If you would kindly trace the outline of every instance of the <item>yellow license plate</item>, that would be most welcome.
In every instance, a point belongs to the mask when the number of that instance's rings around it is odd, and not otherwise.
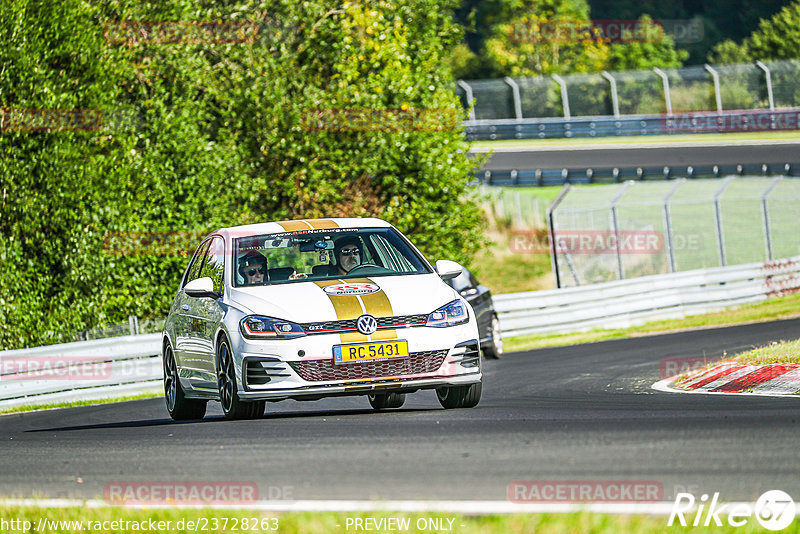
[[[334,362],[337,364],[358,363],[357,362],[381,360],[400,358],[405,358],[409,356],[407,341],[403,340],[394,340],[396,341],[373,342],[344,345],[337,345],[333,347]]]

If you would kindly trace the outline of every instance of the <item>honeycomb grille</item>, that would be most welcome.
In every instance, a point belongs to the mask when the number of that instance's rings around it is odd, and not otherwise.
[[[334,364],[332,359],[304,361],[300,362],[288,362],[291,366],[304,380],[312,382],[317,381],[351,380],[428,373],[436,372],[441,366],[447,354],[447,350],[417,352],[410,354],[408,358],[347,364]]]

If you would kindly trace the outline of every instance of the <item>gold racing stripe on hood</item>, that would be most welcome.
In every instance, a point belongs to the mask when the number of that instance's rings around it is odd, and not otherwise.
[[[375,293],[367,295],[336,295],[326,294],[334,307],[338,320],[355,319],[366,313],[376,317],[393,316],[393,311],[387,295],[381,290]],[[381,330],[370,336],[363,335],[359,332],[348,332],[340,334],[341,343],[348,343],[389,340],[397,339],[396,329],[391,330]],[[356,279],[320,281],[313,282],[321,288],[349,282],[360,283],[376,283],[366,278],[358,278]]]
[[[385,292],[381,289],[379,292],[360,296],[367,314],[373,315],[375,317],[390,317],[394,315],[391,304]],[[397,339],[397,333],[395,329],[389,330],[380,330],[371,336],[371,340],[376,341]],[[375,282],[367,278],[354,280],[359,282],[375,284]]]
[[[331,220],[327,219],[318,219],[316,220],[310,220],[304,221],[311,225],[315,229],[326,229],[339,228],[339,225],[335,222]]]
[[[326,293],[326,295],[330,300],[333,305],[338,320],[355,319],[364,313],[361,304],[356,296],[344,295],[334,295]],[[315,281],[314,283],[324,290],[324,288],[333,285],[343,284],[341,280],[329,280],[325,281]]]

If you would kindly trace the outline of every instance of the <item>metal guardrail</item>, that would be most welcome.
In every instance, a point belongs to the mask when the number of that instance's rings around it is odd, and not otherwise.
[[[623,136],[670,135],[681,134],[747,132],[795,130],[800,129],[800,107],[775,110],[744,110],[713,112],[689,112],[666,115],[588,116],[565,118],[506,119],[486,120],[468,120],[464,122],[467,141],[525,139],[548,139]]]
[[[800,256],[787,260],[659,275],[573,288],[497,295],[494,299],[504,337],[531,333],[580,331],[595,328],[624,327],[649,319],[681,317],[800,291]],[[95,399],[160,390],[163,375],[160,356],[161,334],[150,334],[88,341],[18,350],[0,352],[0,409],[26,404]]]
[[[602,328],[624,328],[650,320],[680,318],[688,315],[712,312],[730,306],[753,302],[800,291],[800,256],[789,259],[769,262],[672,273],[563,289],[496,295],[494,301],[503,335],[508,337],[549,332],[568,332]]]
[[[480,170],[474,173],[475,183],[494,186],[554,186],[568,184],[587,184],[620,183],[629,180],[669,180],[677,178],[697,179],[710,178],[720,178],[728,176],[745,176],[749,177],[770,176],[800,177],[800,163],[785,163],[783,164],[766,164],[746,165],[738,164],[697,166],[693,165],[682,166],[632,167],[587,167],[552,169],[541,169]]]
[[[39,404],[77,400],[89,400],[154,391],[159,388],[163,377],[160,354],[161,350],[161,334],[148,334],[103,339],[0,352],[0,409],[26,404]]]

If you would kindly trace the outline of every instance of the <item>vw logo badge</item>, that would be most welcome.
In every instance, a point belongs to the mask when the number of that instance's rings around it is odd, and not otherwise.
[[[357,320],[356,325],[359,332],[365,335],[370,335],[376,332],[377,328],[377,320],[373,316],[369,315],[361,315]]]

